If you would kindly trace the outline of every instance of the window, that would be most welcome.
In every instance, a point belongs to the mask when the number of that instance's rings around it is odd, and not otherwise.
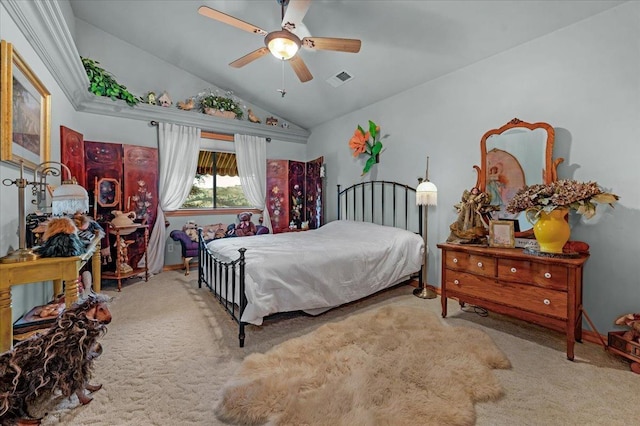
[[[235,153],[202,150],[199,154],[198,164],[192,187],[186,201],[182,204],[182,209],[193,208],[211,209],[247,207],[251,205],[245,197],[238,174]]]

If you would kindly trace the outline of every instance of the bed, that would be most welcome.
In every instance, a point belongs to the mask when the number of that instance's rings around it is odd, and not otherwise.
[[[338,186],[338,219],[328,223],[315,230],[259,235],[248,238],[219,239],[208,243],[200,236],[198,283],[200,288],[205,285],[239,325],[239,345],[244,346],[246,324],[261,325],[264,318],[274,313],[300,311],[316,315],[335,307],[360,299],[405,281],[416,275],[421,286],[424,243],[422,236],[422,212],[415,204],[415,189],[403,184],[384,181],[357,183],[343,190]]]

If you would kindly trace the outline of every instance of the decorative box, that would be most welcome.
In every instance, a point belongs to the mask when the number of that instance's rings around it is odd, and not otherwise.
[[[640,343],[633,341],[627,340],[622,337],[625,332],[623,331],[614,331],[608,333],[608,342],[609,350],[612,352],[622,356],[632,361],[640,363]]]

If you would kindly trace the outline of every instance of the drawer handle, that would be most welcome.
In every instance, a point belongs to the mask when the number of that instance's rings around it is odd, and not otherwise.
[[[512,267],[511,270],[512,273],[516,273],[517,271],[518,270],[514,267]]]
[[[543,302],[545,305],[550,305],[551,303],[552,302],[548,299],[544,299]]]
[[[544,274],[544,277],[548,279],[551,278],[551,273],[547,272]]]
[[[456,279],[452,282],[456,285],[459,285],[459,281],[460,280]]]
[[[479,268],[482,268],[483,266],[482,262],[478,262],[477,265]]]
[[[457,258],[453,258],[453,263],[458,263],[458,259]]]

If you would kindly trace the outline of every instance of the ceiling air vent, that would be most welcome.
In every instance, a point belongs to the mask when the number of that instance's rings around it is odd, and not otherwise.
[[[337,87],[353,79],[354,78],[352,74],[351,74],[346,71],[342,71],[327,79],[327,81],[331,86],[336,87]]]

